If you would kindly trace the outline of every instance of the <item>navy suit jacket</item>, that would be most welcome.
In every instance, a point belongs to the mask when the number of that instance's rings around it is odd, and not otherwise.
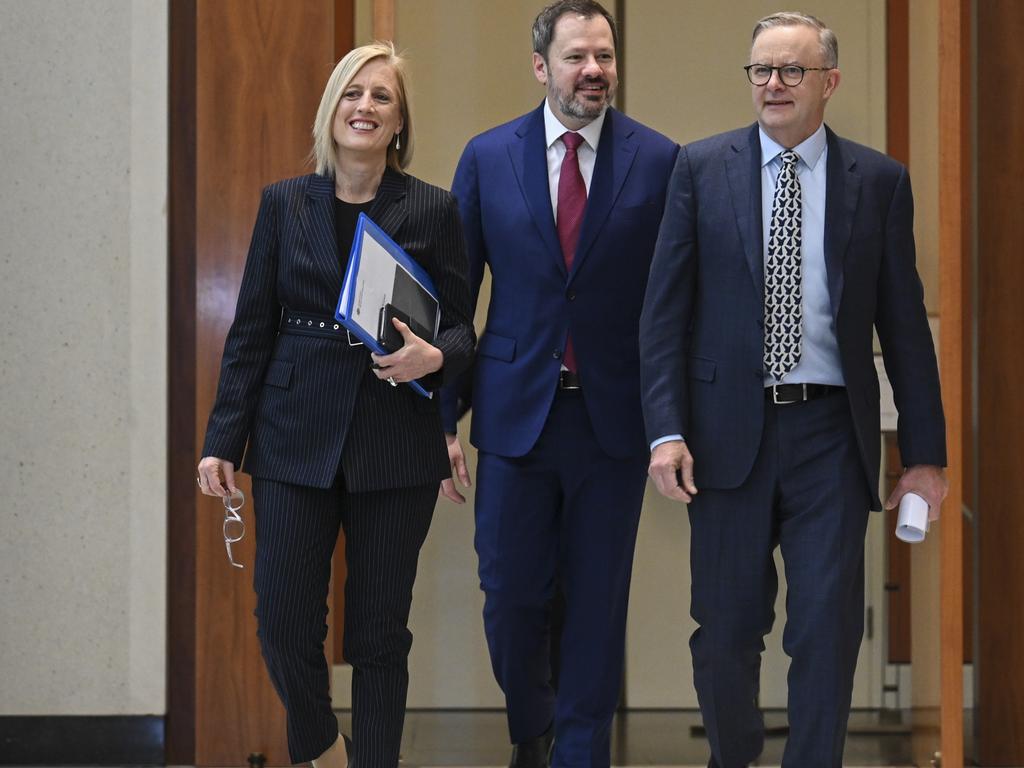
[[[479,341],[473,387],[471,441],[481,450],[509,457],[523,456],[533,447],[545,422],[555,393],[567,336],[571,332],[588,412],[602,450],[613,456],[634,456],[645,450],[640,402],[639,361],[637,338],[640,311],[669,178],[679,145],[609,107],[604,121],[579,242],[571,272],[566,269],[555,226],[548,181],[543,104],[530,113],[471,139],[464,151],[455,174],[452,191],[458,203],[467,239],[472,297],[477,297],[486,263],[493,277],[485,331]],[[445,401],[445,429],[455,432],[455,392],[447,391]]]
[[[763,363],[763,260],[761,194],[761,151],[757,125],[694,142],[680,151],[670,186],[641,324],[641,350],[646,428],[649,440],[676,433],[684,435],[693,456],[696,487],[732,489],[747,479],[758,451],[764,418]],[[841,138],[827,128],[826,202],[824,248],[833,320],[855,433],[875,509],[881,507],[877,491],[880,455],[879,386],[873,360],[873,328],[877,331],[899,414],[898,435],[903,464],[945,465],[945,431],[936,360],[915,262],[912,195],[907,169],[883,154]]]
[[[414,393],[409,386],[393,387],[372,375],[367,348],[349,346],[346,340],[278,333],[282,310],[333,317],[343,278],[335,232],[333,178],[312,174],[275,183],[264,190],[243,277],[234,320],[226,340],[217,397],[208,424],[203,454],[239,463],[247,444],[244,469],[255,477],[322,488],[330,487],[341,469],[349,492],[433,484],[451,475],[437,402]],[[438,387],[470,365],[475,338],[470,314],[464,242],[456,206],[448,192],[388,168],[367,214],[429,273],[439,293],[442,313],[437,344],[444,354],[444,367],[425,383]]]

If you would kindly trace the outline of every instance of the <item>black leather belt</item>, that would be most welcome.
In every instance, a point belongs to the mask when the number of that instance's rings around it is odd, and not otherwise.
[[[331,316],[285,310],[282,315],[279,327],[279,333],[314,336],[342,341],[346,341],[353,346],[361,344],[356,338],[351,336],[347,329]]]
[[[567,370],[561,370],[559,378],[558,389],[565,391],[578,391],[582,389],[579,373]]]
[[[804,402],[823,397],[842,391],[844,388],[839,386],[808,383],[796,383],[794,384],[782,384],[766,387],[765,392],[768,401],[777,405],[785,405]]]

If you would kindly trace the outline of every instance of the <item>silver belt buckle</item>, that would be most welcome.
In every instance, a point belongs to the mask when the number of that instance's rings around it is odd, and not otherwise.
[[[353,337],[350,330],[346,329],[346,334],[348,343],[350,347],[364,346],[363,342],[362,342],[357,339],[353,339]]]
[[[773,404],[782,405],[793,404],[799,402],[806,402],[808,398],[807,393],[807,382],[801,382],[801,398],[793,400],[779,400],[779,385],[772,385],[772,398]]]
[[[566,383],[567,376],[565,375],[571,372],[564,370],[559,373],[559,388],[563,391],[576,391],[581,389],[581,387],[578,383],[574,385],[570,385]],[[576,381],[579,381],[577,372],[576,377]]]

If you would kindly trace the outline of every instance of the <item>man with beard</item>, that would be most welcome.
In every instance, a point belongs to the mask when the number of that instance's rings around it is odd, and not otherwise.
[[[668,181],[679,145],[611,108],[617,84],[615,22],[608,12],[593,0],[560,0],[543,9],[533,23],[533,71],[548,95],[536,110],[470,140],[452,182],[467,239],[473,295],[477,296],[486,263],[493,279],[486,328],[480,339],[472,391],[472,442],[479,450],[475,543],[485,598],[484,623],[495,676],[505,695],[514,767],[546,766],[553,735],[552,766],[609,766],[610,725],[620,692],[629,583],[649,451],[642,428],[638,363],[639,316]],[[566,600],[557,695],[551,684],[548,607],[557,583]],[[444,411],[454,475],[469,484],[461,446],[455,434],[455,392],[447,393]],[[462,499],[449,479],[445,495]]]

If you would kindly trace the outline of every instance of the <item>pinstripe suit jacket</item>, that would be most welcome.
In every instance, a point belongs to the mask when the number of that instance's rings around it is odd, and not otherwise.
[[[313,174],[277,182],[264,189],[241,285],[235,317],[226,340],[217,395],[208,425],[203,453],[239,464],[245,450],[244,470],[253,476],[313,487],[331,487],[340,467],[348,490],[354,492],[432,484],[451,475],[436,399],[420,397],[407,386],[393,387],[372,375],[367,348],[349,346],[345,340],[277,333],[283,310],[333,316],[343,277],[334,233],[334,179]],[[420,382],[437,389],[470,365],[475,341],[471,318],[464,240],[456,206],[449,192],[387,169],[368,214],[429,273],[439,291],[442,314],[437,345],[445,355],[443,369]]]

